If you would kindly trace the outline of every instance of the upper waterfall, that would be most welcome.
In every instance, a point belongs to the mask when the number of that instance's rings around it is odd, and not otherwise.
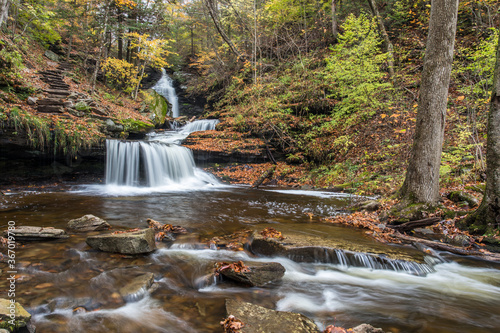
[[[179,117],[179,108],[178,99],[177,95],[173,86],[173,80],[167,75],[166,71],[162,67],[162,76],[153,88],[156,92],[166,98],[172,106],[172,117],[175,118]]]

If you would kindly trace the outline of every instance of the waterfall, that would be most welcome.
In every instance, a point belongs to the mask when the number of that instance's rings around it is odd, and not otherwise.
[[[159,94],[166,98],[172,106],[172,117],[176,118],[179,117],[179,109],[178,98],[176,94],[175,90],[173,86],[173,81],[166,73],[165,69],[162,68],[162,76],[161,78],[152,89],[153,89]]]
[[[110,140],[106,140],[107,151],[106,170],[106,184],[111,185],[138,186],[142,184],[151,187],[159,187],[176,183],[180,183],[190,178],[195,178],[205,184],[207,183],[207,177],[197,172],[191,150],[180,146],[158,142],[145,142]]]
[[[215,126],[219,123],[219,119],[203,119],[201,120],[196,120],[192,122],[188,123],[179,130],[181,132],[193,133],[194,132],[200,131],[215,130]]]

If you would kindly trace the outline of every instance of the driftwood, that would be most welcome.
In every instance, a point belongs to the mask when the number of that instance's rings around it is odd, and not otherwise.
[[[451,253],[462,255],[470,255],[479,257],[486,260],[495,261],[500,261],[500,254],[492,253],[488,251],[482,252],[478,250],[474,249],[470,249],[451,245],[436,241],[432,241],[410,236],[404,235],[396,232],[390,236],[409,243],[417,243],[437,250],[450,252]]]
[[[254,183],[251,187],[254,188],[258,188],[267,178],[271,178],[276,168],[276,165],[273,165],[260,177]]]
[[[442,219],[438,217],[431,217],[433,218],[428,218],[420,220],[412,221],[404,223],[400,225],[388,225],[387,227],[391,228],[396,231],[403,232],[407,232],[412,230],[416,228],[426,227],[434,224],[441,221]]]

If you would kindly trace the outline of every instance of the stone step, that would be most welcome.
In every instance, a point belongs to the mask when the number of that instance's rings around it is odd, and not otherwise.
[[[44,89],[44,92],[51,94],[59,95],[63,95],[66,96],[71,94],[71,92],[67,90],[53,89]]]
[[[44,75],[60,75],[64,72],[60,70],[45,70],[43,71],[38,71],[37,74]]]
[[[64,113],[65,111],[63,106],[59,105],[39,105],[37,109],[39,112],[48,113]]]
[[[37,101],[38,105],[65,105],[66,101],[60,98],[44,98],[46,99],[41,99]]]
[[[70,87],[67,85],[63,85],[49,84],[50,88],[50,89],[59,90],[69,90]]]

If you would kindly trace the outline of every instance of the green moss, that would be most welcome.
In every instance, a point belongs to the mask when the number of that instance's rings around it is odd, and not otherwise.
[[[125,119],[121,121],[124,126],[124,130],[127,132],[146,132],[154,128],[154,124],[148,123],[142,121],[131,119]]]

